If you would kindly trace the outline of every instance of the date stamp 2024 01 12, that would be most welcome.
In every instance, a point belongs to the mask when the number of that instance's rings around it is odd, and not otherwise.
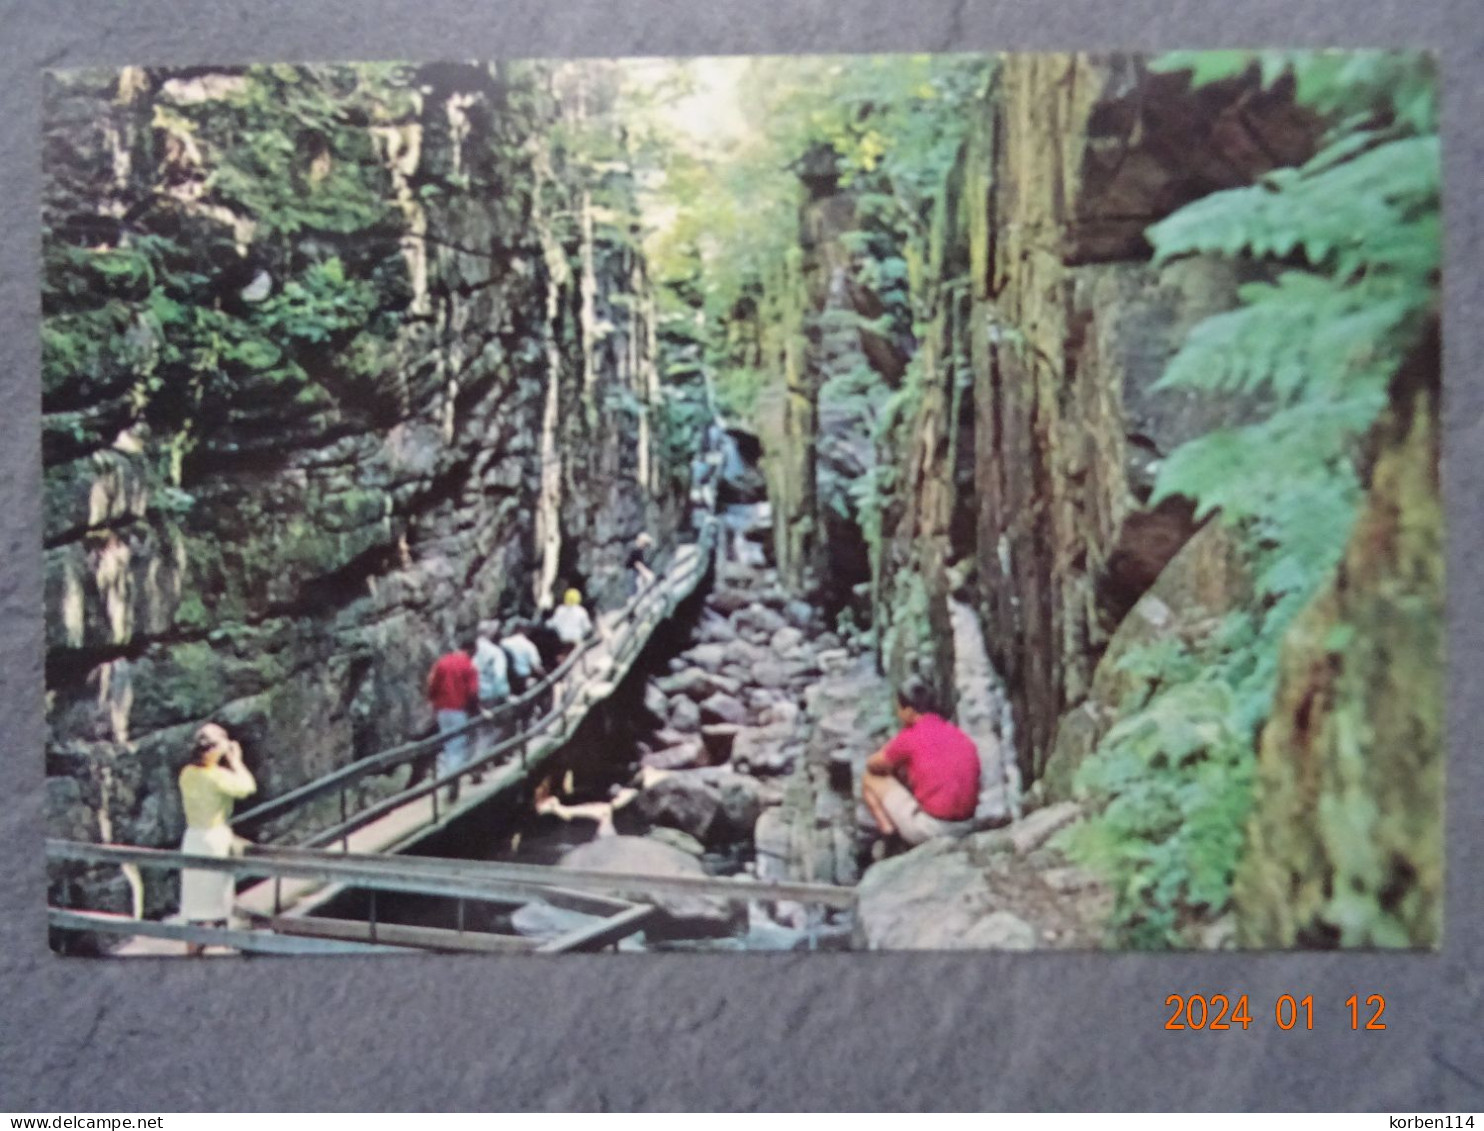
[[[1171,993],[1165,1000],[1165,1005],[1174,1009],[1163,1027],[1168,1030],[1246,1030],[1255,1022],[1250,1011],[1248,994],[1242,994],[1233,999],[1225,994],[1204,995],[1200,994],[1184,995]],[[1297,998],[1290,994],[1283,994],[1274,1001],[1273,1022],[1277,1028],[1287,1031],[1297,1028],[1314,1030],[1314,1010],[1312,994]],[[1362,999],[1354,993],[1344,1003],[1348,1011],[1349,1027],[1353,1030],[1384,1031],[1387,1027],[1383,1020],[1386,1004],[1383,994],[1373,993]]]

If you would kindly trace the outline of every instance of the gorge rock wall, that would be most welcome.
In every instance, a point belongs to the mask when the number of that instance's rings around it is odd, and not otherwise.
[[[1248,846],[1234,885],[1241,944],[1254,947],[1436,947],[1442,936],[1444,839],[1438,832],[1444,797],[1443,564],[1443,513],[1438,476],[1439,354],[1435,333],[1397,377],[1391,407],[1373,429],[1367,496],[1334,579],[1298,617],[1285,638],[1274,710],[1261,736]]]
[[[488,615],[535,612],[557,584],[583,583],[602,604],[622,600],[625,543],[645,527],[663,540],[677,523],[679,491],[656,464],[654,339],[644,264],[634,249],[632,183],[621,153],[599,162],[550,141],[554,124],[580,127],[603,107],[602,83],[530,65],[97,72],[49,77],[46,126],[45,475],[49,807],[53,835],[167,846],[182,832],[175,779],[195,726],[221,719],[239,738],[266,797],[427,729],[422,684],[430,662]],[[128,908],[122,880],[90,873],[89,905]]]
[[[1118,624],[1197,528],[1187,504],[1147,505],[1157,461],[1183,441],[1242,415],[1246,405],[1213,397],[1151,392],[1190,326],[1236,304],[1240,276],[1229,264],[1200,256],[1154,266],[1143,230],[1183,204],[1217,190],[1251,182],[1272,167],[1301,161],[1314,149],[1318,126],[1281,84],[1263,92],[1246,79],[1190,90],[1184,75],[1152,75],[1130,57],[1007,56],[946,191],[933,251],[934,321],[917,358],[921,400],[898,456],[904,484],[887,512],[876,616],[890,665],[929,656],[940,689],[951,688],[947,598],[957,590],[976,608],[1013,703],[1018,761],[1027,782],[1044,776],[1061,716],[1087,698],[1097,661]]]

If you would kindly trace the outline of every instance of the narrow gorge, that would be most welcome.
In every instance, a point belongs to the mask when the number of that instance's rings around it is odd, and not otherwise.
[[[173,848],[185,824],[175,779],[199,725],[226,724],[268,800],[435,729],[424,691],[430,666],[487,622],[539,621],[574,588],[602,624],[634,599],[631,547],[648,532],[660,571],[716,517],[720,547],[704,578],[542,774],[418,850],[451,856],[854,888],[848,914],[780,900],[672,906],[643,946],[753,949],[1434,946],[1441,930],[1443,773],[1437,125],[1431,68],[1411,54],[1046,55],[142,69],[47,76],[43,360],[49,834],[71,840]],[[982,771],[973,829],[912,848],[878,840],[858,799],[866,759],[894,732],[893,690],[915,675],[977,747]],[[53,863],[52,903],[162,918],[178,898],[169,874]],[[555,911],[499,926],[543,939],[568,927]],[[364,778],[358,805],[408,784]],[[411,896],[393,914],[431,923]]]

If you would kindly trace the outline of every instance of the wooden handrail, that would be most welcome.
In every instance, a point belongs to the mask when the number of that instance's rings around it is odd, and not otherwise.
[[[518,716],[569,675],[604,640],[594,635],[534,686],[490,712],[453,731],[410,742],[365,757],[236,815],[233,822],[235,828],[254,826],[299,809],[313,801],[345,789],[368,775],[384,773],[437,749],[450,738],[472,734],[495,727],[514,714]],[[315,834],[310,844],[324,844],[340,839],[382,815],[484,768],[515,748],[540,737],[566,716],[569,707],[594,681],[571,684],[549,712],[489,750],[449,773],[400,791]],[[676,593],[688,595],[708,567],[717,542],[718,520],[709,514],[693,560],[680,575],[653,578],[626,607],[615,623],[612,654],[615,668],[626,662],[639,620],[646,618],[657,600],[664,601],[667,616],[679,602]]]

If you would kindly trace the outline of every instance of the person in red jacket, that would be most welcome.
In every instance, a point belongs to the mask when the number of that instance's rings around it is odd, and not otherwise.
[[[437,774],[441,776],[467,763],[470,752],[469,734],[450,734],[466,726],[479,707],[479,680],[473,657],[477,649],[477,640],[469,639],[462,647],[441,657],[430,670],[427,682],[427,697],[436,714],[440,734],[447,735],[437,762]]]
[[[931,691],[920,679],[908,678],[897,692],[897,714],[904,728],[866,762],[861,796],[879,829],[887,836],[896,835],[912,846],[931,838],[956,832],[954,825],[969,821],[974,816],[979,792],[981,764],[974,742],[962,731],[936,714]]]

